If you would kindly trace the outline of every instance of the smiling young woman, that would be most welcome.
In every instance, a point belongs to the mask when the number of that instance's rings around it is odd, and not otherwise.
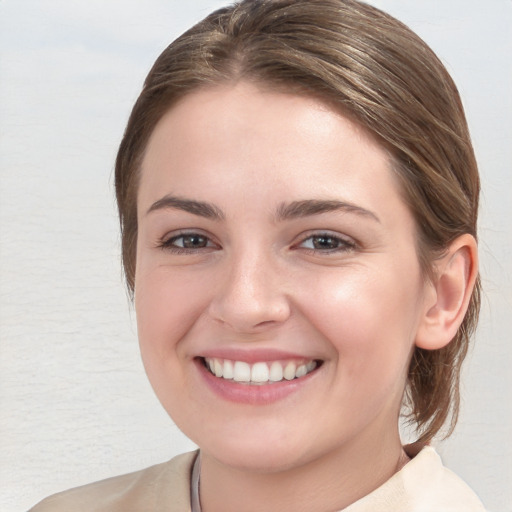
[[[299,503],[322,510],[341,509],[380,485],[392,475],[403,457],[397,422],[411,353],[427,314],[437,301],[432,284],[423,277],[416,251],[414,218],[401,197],[387,152],[353,123],[313,98],[271,92],[243,82],[198,90],[184,98],[162,118],[150,138],[141,167],[138,197],[138,232],[135,298],[141,350],[147,373],[160,400],[179,427],[201,447],[203,502],[218,502],[214,510],[236,510],[244,495],[256,507],[256,497],[288,487],[285,503],[266,496],[263,501],[272,511],[284,506],[299,510]],[[468,238],[459,254],[449,252],[455,266],[469,264],[473,243]],[[300,488],[319,495],[313,502],[292,489],[301,481]],[[246,475],[258,474],[258,487],[249,487]],[[168,198],[168,194],[197,207],[193,209]],[[269,476],[269,486],[263,486],[263,473]],[[197,205],[208,205],[206,215]]]
[[[399,22],[372,7],[350,0],[246,1],[215,12],[170,45],[155,63],[133,110],[117,157],[116,184],[123,239],[123,259],[129,288],[134,294],[141,351],[148,377],[165,410],[201,450],[159,466],[49,498],[34,510],[71,510],[78,502],[88,510],[267,511],[484,510],[474,493],[444,467],[430,446],[402,447],[398,426],[399,413],[407,407],[423,444],[429,441],[449,418],[454,426],[458,405],[458,377],[478,310],[477,246],[475,240],[479,187],[477,170],[458,93],[446,71],[424,43]]]

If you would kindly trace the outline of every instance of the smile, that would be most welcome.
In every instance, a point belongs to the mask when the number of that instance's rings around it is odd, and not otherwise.
[[[319,362],[315,360],[285,361],[257,362],[253,364],[243,361],[235,361],[227,359],[211,358],[203,358],[204,365],[212,375],[222,379],[250,385],[262,385],[295,380],[305,376],[315,370],[318,366]]]

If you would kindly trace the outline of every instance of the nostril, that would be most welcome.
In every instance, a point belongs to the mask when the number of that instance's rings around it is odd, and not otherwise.
[[[212,304],[210,311],[210,315],[215,322],[228,325],[234,332],[241,333],[257,333],[276,326],[286,321],[290,316],[290,308],[286,305],[280,305],[253,301],[253,303],[243,302],[229,302],[225,301],[221,303]]]

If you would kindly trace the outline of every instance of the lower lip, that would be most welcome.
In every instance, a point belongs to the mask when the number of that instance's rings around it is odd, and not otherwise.
[[[209,371],[205,367],[202,360],[195,361],[200,374],[210,389],[217,395],[224,399],[232,402],[256,405],[268,405],[283,399],[298,391],[306,385],[317,372],[317,369],[303,377],[289,381],[283,381],[267,384],[255,385],[240,383],[234,381],[216,377]]]

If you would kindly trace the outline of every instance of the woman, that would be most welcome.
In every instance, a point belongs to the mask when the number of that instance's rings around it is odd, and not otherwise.
[[[200,451],[142,471],[79,488],[47,499],[33,510],[174,510],[179,511],[366,510],[484,510],[478,499],[464,483],[444,467],[428,443],[445,424],[450,432],[457,420],[459,373],[477,317],[479,304],[476,233],[479,187],[478,173],[460,100],[453,82],[435,55],[406,27],[373,7],[351,0],[251,0],[215,12],[171,44],[157,60],[134,107],[116,161],[116,190],[121,222],[124,265],[128,286],[134,295],[142,357],[155,393],[178,426],[200,447]],[[418,430],[418,444],[402,448],[397,425],[402,410]]]

